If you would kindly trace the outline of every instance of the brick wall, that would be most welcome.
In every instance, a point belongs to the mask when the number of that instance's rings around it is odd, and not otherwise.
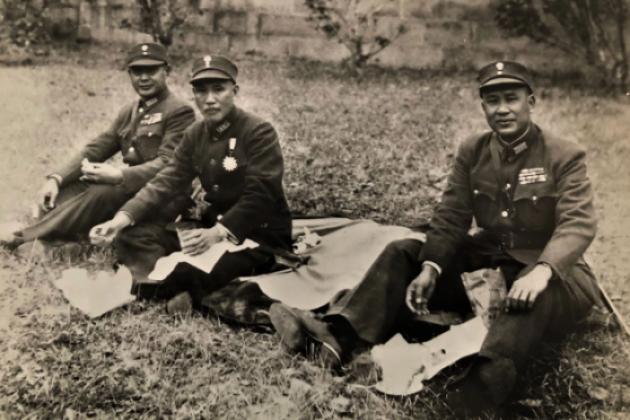
[[[495,59],[516,59],[524,61],[543,71],[556,69],[567,64],[560,56],[522,39],[506,39],[497,32],[493,20],[491,0],[396,0],[382,10],[381,25],[393,25],[401,19],[408,31],[372,60],[384,66],[438,69],[442,68],[457,69],[479,67],[482,63]],[[201,0],[201,14],[192,16],[187,25],[177,36],[172,48],[179,49],[190,46],[236,56],[247,53],[261,54],[272,58],[303,57],[327,61],[339,61],[348,55],[345,47],[317,32],[306,19],[308,12],[302,0]],[[134,0],[67,0],[66,9],[77,8],[80,24],[88,28],[92,38],[104,41],[141,42],[148,39],[147,35],[120,28],[123,20],[132,20],[135,13]]]

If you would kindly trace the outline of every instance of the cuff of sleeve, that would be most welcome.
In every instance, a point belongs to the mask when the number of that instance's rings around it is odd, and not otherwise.
[[[552,274],[552,279],[554,278],[558,278],[562,279],[563,277],[559,272],[557,268],[552,264],[546,261],[544,261],[540,260],[536,262],[536,265],[540,265],[545,266],[549,268]]]
[[[123,215],[129,219],[129,226],[133,226],[137,223],[132,215],[132,214],[127,211],[122,210],[117,213]]]
[[[427,265],[433,268],[437,271],[438,275],[440,275],[442,274],[442,270],[440,266],[436,263],[431,261],[425,261],[421,264],[424,266]]]
[[[218,215],[216,222],[218,225],[219,223],[226,228],[227,231],[236,239],[236,243],[240,244],[243,240],[244,241],[247,233],[243,231],[242,227],[244,227],[242,223],[238,224],[236,220],[232,220],[233,218],[228,215],[226,218],[224,215]]]
[[[218,222],[214,225],[221,231],[221,234],[231,242],[234,244],[239,244],[240,242],[238,238],[226,227],[222,224]]]
[[[54,179],[59,187],[61,186],[63,181],[63,177],[61,175],[54,173],[46,176],[47,179]]]

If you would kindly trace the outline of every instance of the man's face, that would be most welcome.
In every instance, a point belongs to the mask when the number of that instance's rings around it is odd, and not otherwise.
[[[231,111],[234,106],[234,100],[239,88],[233,81],[225,79],[207,79],[196,81],[193,86],[193,91],[197,107],[203,115],[205,119],[211,122],[219,122]]]
[[[482,107],[486,116],[487,121],[492,130],[498,133],[504,140],[509,141],[514,140],[524,133],[527,129],[530,123],[531,119],[530,113],[535,104],[535,98],[526,87],[506,85],[507,86],[499,86],[482,92]]]
[[[144,99],[149,99],[160,95],[166,88],[166,80],[168,75],[169,69],[166,65],[152,66],[135,66],[129,67],[128,71],[131,81],[133,87],[140,97]]]

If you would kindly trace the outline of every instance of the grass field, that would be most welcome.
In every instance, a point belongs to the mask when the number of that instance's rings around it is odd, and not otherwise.
[[[219,320],[198,315],[183,319],[168,318],[159,304],[139,302],[92,322],[68,306],[50,282],[61,270],[71,264],[101,268],[111,265],[109,254],[96,252],[73,261],[64,256],[51,264],[28,263],[4,253],[0,258],[0,418],[235,418],[286,419],[333,418],[434,419],[448,416],[440,377],[418,396],[390,399],[370,389],[376,375],[364,356],[358,359],[345,377],[334,376],[300,357],[284,354],[275,336],[227,326]],[[443,76],[410,72],[369,71],[361,82],[353,81],[326,65],[242,60],[240,105],[271,120],[279,131],[286,161],[285,184],[291,207],[296,214],[340,213],[411,226],[426,221],[439,196],[455,145],[465,137],[486,127],[470,75]],[[111,122],[120,106],[134,97],[119,63],[71,56],[50,64],[28,67],[0,67],[0,174],[2,181],[0,212],[3,220],[24,217],[45,175]],[[625,218],[630,207],[630,110],[629,97],[603,98],[572,88],[551,87],[543,80],[535,119],[541,126],[587,147],[600,220],[599,235],[587,254],[599,278],[626,318],[630,318],[630,223]],[[630,416],[630,340],[616,331],[591,324],[559,348],[547,349],[521,381],[508,411],[537,418],[626,418]],[[192,99],[186,82],[187,62],[173,73],[170,86],[182,97]]]

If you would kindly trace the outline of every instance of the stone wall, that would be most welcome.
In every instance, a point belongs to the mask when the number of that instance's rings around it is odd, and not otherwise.
[[[401,19],[408,31],[372,60],[386,67],[406,67],[422,69],[466,69],[494,59],[520,59],[544,71],[557,69],[567,64],[559,56],[530,43],[525,39],[506,39],[498,33],[493,20],[491,0],[394,0],[382,9],[381,25],[396,25]],[[338,61],[349,55],[345,47],[317,32],[306,18],[308,11],[302,0],[201,0],[201,13],[192,16],[176,38],[172,49],[180,49],[188,46],[237,56],[243,54],[260,54],[271,58],[302,57],[327,61]],[[147,35],[121,28],[124,22],[133,20],[136,9],[133,0],[68,0],[62,14],[77,16],[83,32],[100,41],[141,42],[148,39]]]

